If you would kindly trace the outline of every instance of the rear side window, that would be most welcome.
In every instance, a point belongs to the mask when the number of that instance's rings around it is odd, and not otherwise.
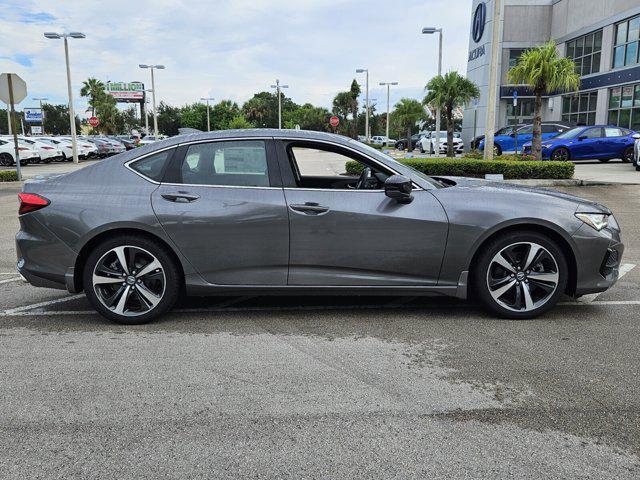
[[[163,173],[168,160],[170,159],[175,149],[170,149],[146,157],[134,162],[128,166],[132,169],[144,176],[152,180],[159,182],[162,180]]]
[[[618,128],[605,127],[605,136],[608,137],[618,137],[622,136],[622,131]]]
[[[268,187],[270,185],[268,172],[267,157],[265,142],[261,140],[249,140],[247,141],[228,141],[194,144],[189,146],[180,169],[182,183],[196,185]]]

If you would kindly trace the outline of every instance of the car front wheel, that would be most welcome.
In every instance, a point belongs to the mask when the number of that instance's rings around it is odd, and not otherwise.
[[[569,160],[570,159],[570,155],[569,150],[563,147],[561,147],[552,152],[551,157],[550,157],[552,161],[560,161],[564,162]]]
[[[565,290],[568,279],[568,268],[565,255],[555,242],[546,236],[536,232],[508,233],[494,240],[483,249],[473,271],[473,291],[486,308],[500,317],[516,319],[530,319],[542,314],[552,308]]]
[[[181,274],[172,255],[160,243],[147,238],[131,236],[117,236],[98,245],[88,256],[83,273],[83,282],[86,295],[94,308],[103,316],[118,323],[127,324],[141,324],[149,322],[169,310],[177,300],[181,287]]]
[[[632,146],[625,149],[622,160],[623,162],[628,163],[633,162],[634,154],[634,147]]]

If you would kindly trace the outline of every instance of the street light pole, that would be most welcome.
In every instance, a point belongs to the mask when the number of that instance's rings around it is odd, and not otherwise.
[[[159,135],[158,128],[157,116],[156,99],[156,92],[154,76],[154,69],[165,69],[164,65],[139,64],[139,68],[146,69],[151,69],[152,97],[153,114],[154,128],[154,132],[155,138],[157,141]]]
[[[41,97],[34,97],[33,100],[35,100],[39,101],[42,119],[41,123],[42,129],[42,135],[45,135],[45,116],[43,108],[43,101],[47,101],[48,99],[49,98]]]
[[[281,89],[288,88],[290,87],[287,85],[281,85],[279,79],[276,79],[276,83],[275,85],[271,85],[271,88],[275,88],[276,90],[278,102],[278,129],[282,129],[282,117],[281,94]]]
[[[369,73],[368,69],[364,69],[356,69],[356,73],[366,73],[366,96],[365,100],[366,104],[365,129],[365,134],[366,142],[368,143],[370,142],[369,127]]]
[[[398,82],[380,82],[379,85],[383,86],[387,85],[387,103],[386,126],[386,135],[387,143],[389,139],[390,125],[389,127],[390,117],[390,86],[393,85],[398,85]]]
[[[62,38],[64,42],[64,46],[67,78],[68,96],[68,108],[70,120],[70,126],[72,141],[72,148],[73,162],[78,164],[79,160],[77,150],[77,140],[75,120],[75,115],[73,105],[72,88],[70,66],[68,46],[68,38],[85,39],[86,35],[80,32],[61,33],[49,32],[44,33],[45,38],[54,39],[58,39]]]
[[[442,28],[429,27],[425,27],[422,31],[423,34],[430,34],[439,33],[439,43],[438,66],[438,76],[442,76],[442,59],[443,37],[443,32]],[[441,118],[441,109],[440,105],[437,105],[436,114],[436,143],[435,148],[436,154],[440,154],[440,140]]]
[[[212,97],[201,97],[201,101],[202,100],[206,101],[207,111],[207,130],[209,133],[210,129],[210,110],[209,101],[215,99]]]
[[[494,156],[495,111],[497,106],[497,84],[498,80],[499,46],[499,38],[501,7],[501,0],[494,0],[493,5],[492,40],[490,66],[489,85],[488,89],[487,110],[485,132],[484,159],[488,160],[492,160]]]

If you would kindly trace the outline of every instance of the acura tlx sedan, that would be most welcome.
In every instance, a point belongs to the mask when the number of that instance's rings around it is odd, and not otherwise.
[[[623,249],[618,224],[608,207],[561,193],[464,178],[426,176],[361,143],[337,135],[291,130],[240,130],[177,136],[136,149],[68,174],[26,182],[20,197],[19,215],[21,228],[16,237],[19,272],[33,285],[84,292],[97,311],[112,321],[130,324],[148,322],[170,309],[181,293],[192,296],[297,294],[354,295],[446,295],[463,299],[473,297],[498,316],[517,319],[531,318],[552,308],[562,294],[575,296],[604,291],[616,282]],[[344,171],[361,172],[359,176],[347,176]]]

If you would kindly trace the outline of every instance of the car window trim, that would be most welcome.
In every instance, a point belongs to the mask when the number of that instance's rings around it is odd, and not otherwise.
[[[134,163],[142,160],[153,155],[164,152],[168,150],[175,150],[172,154],[167,160],[164,167],[161,176],[163,178],[176,153],[178,145],[173,145],[159,149],[152,152],[146,153],[140,156],[130,160],[124,163],[125,168],[149,182],[158,185],[162,182],[154,180],[139,172],[132,168],[131,165]]]

